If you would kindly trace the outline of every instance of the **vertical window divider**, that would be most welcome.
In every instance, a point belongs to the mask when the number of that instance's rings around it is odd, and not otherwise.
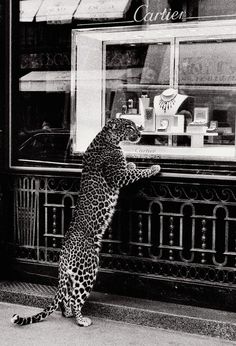
[[[71,42],[72,40],[71,47],[71,91],[70,95],[71,101],[70,123],[71,121],[70,128],[70,137],[72,140],[72,145],[76,147],[76,101],[75,103],[77,90],[76,79],[77,81],[76,75],[77,67],[76,69],[77,59],[77,41],[75,41],[74,36],[75,38],[75,34],[72,30]]]
[[[174,88],[178,89],[178,85],[179,71],[179,41],[176,37],[173,39],[174,43]]]
[[[106,56],[107,46],[106,42],[102,41],[102,79],[101,83],[102,87],[101,93],[102,91],[101,104],[101,127],[103,127],[104,126],[106,122],[105,115],[105,99],[106,81]]]
[[[170,87],[173,88],[175,83],[175,43],[174,38],[170,40],[171,49],[170,50]]]

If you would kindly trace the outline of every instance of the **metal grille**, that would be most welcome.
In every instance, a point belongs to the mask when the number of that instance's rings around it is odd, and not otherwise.
[[[39,193],[38,180],[32,177],[29,178],[23,177],[16,180],[14,187],[14,191],[15,199],[14,197],[15,205],[15,240],[17,244],[29,247],[37,246],[38,242],[38,220],[39,210],[38,212],[39,204]]]
[[[217,285],[235,285],[236,243],[236,190],[234,186],[180,182],[166,182],[161,180],[157,181],[144,181],[127,188],[122,192],[112,224],[106,232],[101,255],[101,265],[103,269],[124,272],[152,277],[159,277],[209,283],[213,283]],[[79,179],[68,178],[28,177],[17,177],[15,185],[15,222],[17,226],[15,230],[15,235],[17,247],[17,258],[29,261],[57,265],[62,239],[69,224],[76,201],[79,189]],[[21,196],[27,199],[29,194],[38,201],[33,203],[25,203]]]

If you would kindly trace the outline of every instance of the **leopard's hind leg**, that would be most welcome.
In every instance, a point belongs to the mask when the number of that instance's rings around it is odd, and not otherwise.
[[[69,318],[74,316],[71,302],[72,294],[72,282],[69,274],[66,279],[66,283],[63,294],[63,298],[60,304],[60,306],[63,318],[64,317]]]
[[[72,298],[72,300],[74,308],[74,314],[76,319],[76,323],[80,326],[86,327],[91,325],[92,323],[91,319],[87,317],[83,316],[81,310],[85,303],[89,295],[93,285],[88,286],[84,287],[86,286],[81,285],[79,291],[84,293],[78,293],[78,292],[75,288]]]
[[[92,289],[95,282],[98,265],[98,258],[90,258],[89,263],[85,263],[84,270],[80,271],[73,276],[75,279],[73,286],[73,289],[71,301],[74,311],[74,315],[76,319],[77,324],[80,326],[88,326],[92,324],[91,319],[82,315],[81,310],[85,303]]]
[[[62,301],[60,305],[61,310],[62,314],[62,316],[66,318],[70,318],[74,316],[73,311],[71,304],[71,298],[70,300],[66,302],[67,301]]]

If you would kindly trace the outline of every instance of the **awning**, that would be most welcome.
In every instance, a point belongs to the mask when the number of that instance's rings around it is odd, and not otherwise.
[[[74,15],[74,19],[78,20],[79,19],[87,19],[85,20],[97,18],[98,19],[112,19],[123,18],[130,5],[131,1],[132,0],[81,0],[81,1]]]
[[[39,10],[36,16],[36,21],[59,22],[71,22],[73,17],[74,12],[75,12],[80,0],[44,0],[44,1]]]
[[[27,92],[43,91],[46,92],[70,92],[71,75],[71,71],[34,71],[25,75],[20,78],[20,91]]]
[[[71,71],[33,71],[25,75],[20,78],[20,91],[25,92],[38,92],[42,91],[47,92],[69,92],[71,85]],[[106,70],[106,87],[109,88],[115,89],[128,80],[132,80],[133,83],[137,82],[138,83],[136,79],[139,79],[141,74],[141,68],[127,68],[129,69],[113,70]],[[97,77],[96,71],[90,72],[92,71],[81,71],[80,74],[80,79],[84,81],[89,88],[89,83],[95,81],[100,78],[100,73]]]
[[[43,1],[44,0],[23,0],[25,1],[20,1],[20,21],[23,22],[32,22],[40,7]]]
[[[59,23],[70,23],[72,19],[79,20],[106,19],[114,19],[123,18],[130,6],[132,0],[62,0],[20,0],[20,22],[32,22],[35,17],[37,22],[46,21],[44,22]]]

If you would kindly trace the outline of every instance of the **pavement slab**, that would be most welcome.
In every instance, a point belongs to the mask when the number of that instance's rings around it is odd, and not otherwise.
[[[92,292],[83,309],[83,313],[95,318],[100,318],[134,324],[143,327],[150,327],[168,329],[173,331],[221,338],[222,342],[228,340],[236,342],[236,313],[177,304],[120,296],[96,292]],[[56,291],[56,287],[22,282],[12,282],[0,281],[0,301],[33,306],[41,308],[48,306],[51,303]]]
[[[43,322],[38,323],[21,327],[10,323],[10,319],[14,313],[24,316],[32,315],[42,310],[38,308],[8,303],[0,303],[0,333],[1,337],[0,342],[0,346],[49,346],[53,345],[60,346],[151,346],[225,346],[236,345],[236,343],[231,341],[226,341],[218,338],[208,337],[167,330],[160,328],[149,327],[94,317],[92,326],[86,328],[77,326],[74,319],[65,319],[60,312],[56,312]]]

